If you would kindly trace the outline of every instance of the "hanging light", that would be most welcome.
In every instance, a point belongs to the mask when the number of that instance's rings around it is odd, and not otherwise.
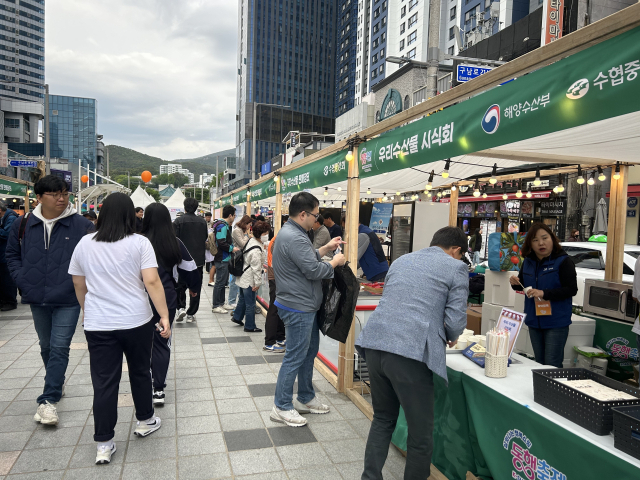
[[[486,186],[483,186],[482,191],[482,196],[485,200],[488,196],[486,190]]]
[[[541,185],[540,174],[540,170],[538,167],[536,170],[536,175],[533,183],[535,187],[536,186],[540,186]]]
[[[433,169],[429,176],[428,183],[425,188],[427,189],[425,190],[430,190],[434,187],[432,185],[434,174],[434,172]]]
[[[506,191],[506,184],[507,183],[503,182],[503,194],[502,196],[503,200],[507,200],[508,199],[508,195]]]
[[[437,193],[437,197],[440,197],[438,198],[442,197],[442,193],[440,189],[438,189]]]
[[[523,194],[521,188],[522,181],[521,180],[518,184],[518,188],[516,194],[516,198],[522,198]]]
[[[563,176],[559,175],[559,179],[558,192],[560,193],[564,192],[565,189],[562,182],[562,177]]]
[[[328,196],[328,187],[325,187],[324,190],[324,196]]]
[[[367,188],[367,194],[370,195],[371,193],[371,188]]]
[[[342,205],[342,209],[345,210],[346,210],[346,202],[343,202]]]
[[[451,190],[452,192],[457,190],[457,187],[454,183],[451,187]]]
[[[396,193],[397,197],[398,196],[401,194],[398,190]]]
[[[393,196],[390,196],[390,200],[393,201],[394,201],[395,197],[396,196],[391,195]]]
[[[529,183],[527,190],[526,197],[528,198],[532,198],[531,186]]]
[[[383,193],[383,196],[382,201],[385,202],[389,199],[388,198],[386,194],[386,193],[387,192]]]
[[[587,179],[587,184],[590,185],[594,185],[595,183],[595,172],[596,171],[592,172],[588,180]]]
[[[475,184],[474,189],[473,196],[477,198],[478,197],[481,195],[479,185],[479,181],[477,178]]]
[[[431,199],[432,195],[431,191],[427,191],[426,194],[429,199],[430,197]]]
[[[279,180],[279,175],[277,174],[275,174],[273,178],[274,180],[274,182],[278,182]]]
[[[447,159],[444,170],[442,173],[442,178],[446,178],[445,179],[449,177],[450,159]]]
[[[557,187],[556,185],[553,189],[553,192],[557,194],[558,193],[559,193],[558,185]]]
[[[604,174],[601,166],[599,166],[597,167],[598,171],[598,179],[599,181],[603,181],[607,179],[606,178],[605,174]]]
[[[323,201],[323,207],[324,207],[328,206],[326,205],[326,201]]]
[[[337,191],[342,191],[342,187],[337,187]]]
[[[615,170],[613,176],[614,179],[616,180],[620,179],[620,163],[618,162],[616,162]]]
[[[352,161],[354,157],[353,155],[353,151],[350,149],[346,155],[346,160],[350,162],[351,161]]]
[[[583,175],[582,170],[580,166],[578,166],[578,174],[577,183],[581,185],[585,183],[585,179]]]
[[[406,195],[402,194],[401,199],[401,201],[405,201],[405,196]]]
[[[492,175],[490,179],[490,184],[495,185],[497,182],[497,177],[496,179],[497,171],[497,163],[494,163],[494,165],[492,171]]]

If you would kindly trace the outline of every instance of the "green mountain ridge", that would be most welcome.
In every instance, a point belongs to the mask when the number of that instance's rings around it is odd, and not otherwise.
[[[151,172],[154,176],[160,174],[160,166],[170,163],[176,163],[180,164],[194,174],[196,182],[200,175],[206,173],[211,174],[215,174],[216,168],[216,157],[219,164],[219,172],[224,171],[224,157],[234,155],[235,149],[226,150],[191,159],[184,159],[168,161],[155,157],[124,147],[116,145],[109,145],[105,147],[109,154],[110,174],[112,178],[118,175],[126,175],[128,170],[132,176],[139,176],[143,171],[147,170]]]

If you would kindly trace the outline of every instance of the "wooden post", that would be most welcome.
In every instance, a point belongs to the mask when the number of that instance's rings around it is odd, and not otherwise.
[[[247,195],[246,208],[246,214],[250,216],[252,215],[251,209],[252,207],[252,203],[249,195]]]
[[[346,212],[345,227],[346,255],[353,273],[357,272],[358,235],[360,195],[360,180],[359,176],[357,147],[354,147],[353,152],[354,159],[348,163],[347,214]],[[338,373],[337,390],[342,393],[353,387],[355,327],[355,320],[351,326],[350,331],[345,344],[339,344]]]
[[[453,227],[457,226],[457,222],[458,200],[459,188],[455,188],[457,189],[451,191],[450,199],[449,220],[449,226],[453,226]]]
[[[620,165],[620,178],[617,180],[612,177],[610,192],[606,255],[605,276],[605,281],[622,282],[625,232],[626,220],[626,210],[628,179],[628,166]],[[614,168],[612,168],[613,175]]]
[[[277,178],[276,185],[276,202],[274,212],[273,226],[274,230],[274,234],[277,234],[282,225],[281,226],[282,208],[282,194],[279,192],[281,191],[279,177],[277,174],[273,179]]]

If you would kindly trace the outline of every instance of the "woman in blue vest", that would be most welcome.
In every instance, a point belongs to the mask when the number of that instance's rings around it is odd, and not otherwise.
[[[511,276],[510,282],[514,290],[522,291],[524,287],[532,287],[526,290],[525,308],[526,318],[525,322],[528,327],[536,362],[562,368],[565,346],[568,336],[572,312],[572,298],[578,290],[576,273],[574,263],[562,248],[557,238],[547,225],[540,223],[534,223],[527,234],[520,253],[525,258],[518,276]],[[539,299],[549,301],[551,306],[551,315],[537,315],[535,302]]]

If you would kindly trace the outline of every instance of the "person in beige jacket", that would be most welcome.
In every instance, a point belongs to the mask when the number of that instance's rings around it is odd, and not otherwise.
[[[248,242],[251,235],[250,230],[251,232],[252,218],[248,215],[244,215],[233,228],[231,234],[232,236],[233,246],[241,250]],[[236,279],[234,275],[229,275],[229,297],[227,302],[222,306],[227,310],[235,310],[239,289],[236,283]]]
[[[244,272],[242,276],[236,279],[236,284],[239,289],[238,302],[233,314],[232,321],[240,326],[244,325],[244,332],[262,332],[262,330],[256,327],[255,320],[255,315],[256,295],[259,288],[262,284],[263,264],[263,242],[262,235],[266,236],[269,231],[269,225],[265,222],[259,221],[254,224],[252,231],[252,235],[248,242],[244,251]]]

